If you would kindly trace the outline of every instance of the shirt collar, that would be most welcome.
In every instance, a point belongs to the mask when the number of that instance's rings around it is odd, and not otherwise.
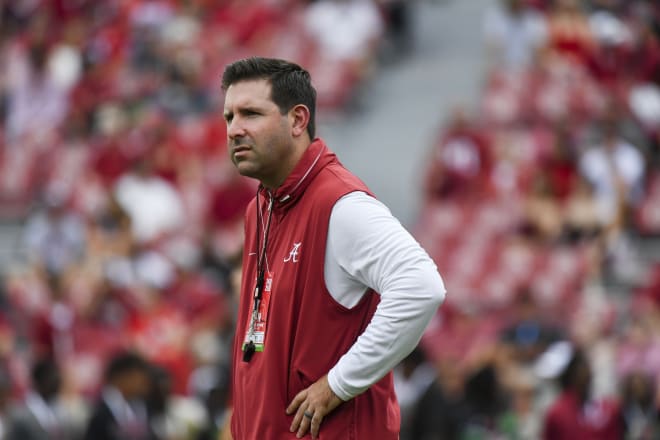
[[[274,197],[275,207],[291,205],[300,197],[320,170],[330,163],[337,160],[336,156],[326,145],[322,139],[316,138],[307,148],[299,161],[280,187],[270,193]],[[263,190],[263,187],[260,187],[261,192],[269,192]]]
[[[111,411],[115,419],[120,423],[130,421],[136,418],[136,415],[128,402],[120,391],[114,387],[108,386],[103,389],[102,396],[103,400]]]
[[[40,394],[31,391],[26,395],[25,402],[26,406],[32,413],[43,428],[47,430],[58,424],[57,418],[52,407],[46,402]]]

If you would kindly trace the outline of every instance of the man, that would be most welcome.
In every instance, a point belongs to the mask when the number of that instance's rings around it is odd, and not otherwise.
[[[638,202],[642,193],[645,168],[644,158],[640,150],[622,137],[620,133],[621,118],[619,109],[611,105],[605,113],[601,124],[602,138],[599,143],[586,149],[579,160],[579,171],[593,185],[597,205],[603,222],[609,225],[622,227],[619,223],[628,209]]]
[[[61,384],[61,379],[58,366],[51,358],[46,358],[35,363],[32,369],[31,376],[33,389],[28,392],[24,400],[24,404],[11,413],[8,424],[7,440],[64,440],[70,437],[71,433],[67,428],[62,416],[58,410],[56,403]]]
[[[532,65],[543,47],[547,39],[547,31],[544,17],[521,0],[501,0],[490,8],[484,16],[483,27],[484,40],[486,44],[491,65],[513,71],[523,69]]]
[[[85,440],[145,440],[151,437],[148,423],[146,407],[144,402],[151,385],[149,364],[139,355],[128,352],[118,354],[110,360],[105,373],[105,385],[100,398],[93,412],[84,437]]]
[[[241,174],[260,180],[259,192],[247,209],[242,284],[233,357],[233,414],[230,428],[234,439],[288,439],[308,435],[324,439],[398,439],[399,413],[390,370],[414,348],[445,294],[444,285],[432,260],[360,180],[347,171],[320,138],[315,138],[314,118],[316,94],[307,71],[294,64],[275,59],[249,58],[227,66],[221,84],[226,93],[224,108],[230,157]]]

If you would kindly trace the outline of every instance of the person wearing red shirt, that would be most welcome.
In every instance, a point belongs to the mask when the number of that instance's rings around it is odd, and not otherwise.
[[[233,353],[231,433],[234,439],[287,439],[307,437],[325,439],[398,439],[401,422],[390,370],[413,350],[445,295],[442,279],[430,257],[359,179],[345,169],[323,141],[314,135],[315,92],[308,72],[297,65],[281,60],[250,57],[227,66],[223,75],[224,109],[230,158],[241,174],[261,181],[257,195],[247,208],[241,289]]]
[[[570,440],[574,439],[587,440],[617,440],[623,438],[623,428],[622,419],[618,405],[611,401],[590,399],[589,393],[592,374],[588,360],[581,351],[576,350],[559,378],[561,386],[563,390],[549,410],[544,423],[543,434],[543,440]]]
[[[429,160],[430,165],[425,182],[425,190],[427,198],[462,198],[481,197],[488,192],[488,180],[492,165],[492,158],[488,151],[491,149],[490,140],[470,119],[462,108],[455,109],[447,126],[442,132]]]

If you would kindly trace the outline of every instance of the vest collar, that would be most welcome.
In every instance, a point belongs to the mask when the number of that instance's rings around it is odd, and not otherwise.
[[[326,166],[330,163],[336,160],[336,156],[325,144],[320,138],[316,138],[308,147],[299,161],[280,187],[275,190],[270,192],[274,199],[274,208],[285,207],[293,204],[304,192],[316,175]],[[268,198],[268,191],[261,184],[258,191]]]

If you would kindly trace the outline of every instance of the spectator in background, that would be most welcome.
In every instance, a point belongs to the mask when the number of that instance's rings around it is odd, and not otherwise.
[[[436,198],[478,197],[488,190],[487,185],[491,163],[488,140],[470,119],[462,108],[455,108],[447,125],[436,146],[431,153],[425,185],[425,192],[429,198]]]
[[[625,439],[651,440],[660,437],[660,416],[656,400],[656,387],[652,378],[648,375],[641,372],[634,372],[629,374],[624,378],[621,392],[622,396],[622,412],[625,429]]]
[[[168,78],[165,86],[157,94],[156,99],[158,103],[168,114],[174,118],[181,118],[187,115],[204,113],[209,111],[211,107],[210,102],[210,98],[207,92],[203,87],[201,66],[194,60],[189,60],[183,59],[177,64],[168,66],[167,73]]]
[[[645,166],[644,158],[639,150],[620,135],[620,127],[621,119],[618,111],[611,107],[606,113],[601,124],[601,139],[599,143],[588,148],[579,159],[579,169],[581,173],[594,187],[595,195],[603,223],[620,227],[624,226],[627,210],[635,205],[641,195]]]
[[[486,14],[484,22],[484,38],[492,65],[510,69],[520,69],[528,67],[533,64],[537,57],[539,50],[544,46],[546,38],[546,27],[544,19],[541,15],[524,4],[524,0],[500,0],[498,5],[493,8]]]
[[[93,412],[84,436],[84,440],[146,440],[151,438],[145,401],[151,385],[150,367],[142,357],[133,353],[121,353],[112,358],[108,364],[105,376],[105,385]]]
[[[202,397],[207,413],[206,423],[198,434],[196,440],[218,440],[223,432],[228,434],[228,424],[231,413],[229,395],[229,368],[212,368],[207,367],[202,374],[202,370],[198,370],[198,376],[208,376],[205,378],[199,378],[198,382],[205,382],[204,384],[198,383],[196,392],[198,396]]]
[[[128,15],[131,27],[132,49],[130,56],[131,65],[139,72],[155,72],[166,68],[165,64],[164,55],[160,42],[160,33],[174,17],[175,11],[172,4],[164,1],[148,1],[144,2],[136,2]]]
[[[126,212],[130,218],[133,235],[138,242],[145,243],[162,237],[182,226],[184,222],[183,213],[183,203],[177,189],[167,181],[153,173],[153,164],[145,157],[133,164],[132,171],[126,173],[119,179],[115,187],[115,196],[119,204]]]
[[[654,23],[653,19],[649,17],[651,10],[644,11],[640,13],[641,17],[639,25],[641,28],[639,31],[641,35],[636,41],[636,45],[633,50],[633,56],[634,68],[633,73],[638,75],[638,79],[644,83],[652,83],[660,86],[660,27],[654,28]],[[656,4],[654,8],[659,8]],[[648,6],[649,9],[654,6]],[[655,22],[655,26],[659,23]]]
[[[541,158],[541,167],[546,171],[552,191],[559,201],[565,201],[568,196],[572,193],[575,177],[578,173],[576,164],[577,152],[577,148],[574,135],[571,124],[568,119],[561,120],[554,124],[553,131],[553,139],[550,152],[544,157]]]
[[[94,123],[96,135],[93,139],[93,152],[90,158],[90,166],[106,187],[112,187],[123,174],[127,172],[131,164],[137,157],[138,153],[131,150],[131,144],[127,142],[130,123],[130,118],[125,109],[116,103],[106,103],[94,110]]]
[[[631,61],[632,65],[631,73],[636,81],[629,90],[628,103],[632,114],[643,130],[649,141],[651,159],[656,166],[660,165],[660,35],[660,27],[654,28],[653,20],[649,18],[652,6],[647,4],[647,10],[641,9],[639,22],[640,34],[632,51]],[[655,8],[660,9],[656,4]]]
[[[578,349],[574,349],[569,362],[561,374],[559,379],[562,391],[547,413],[543,430],[543,440],[566,440],[570,439],[599,440],[615,440],[623,437],[623,428],[619,409],[613,402],[603,401],[593,401],[590,397],[592,374],[591,368],[585,355]]]
[[[195,328],[191,325],[193,321],[186,319],[185,312],[170,301],[161,298],[161,290],[152,285],[145,283],[138,287],[131,287],[130,297],[135,305],[131,319],[127,323],[127,337],[132,345],[143,354],[152,362],[167,368],[171,374],[171,385],[174,392],[180,394],[185,394],[190,374],[194,364],[194,360],[191,351]],[[199,313],[199,320],[203,319]],[[155,257],[146,257],[150,259]]]
[[[507,393],[507,397],[510,403],[510,414],[508,415],[515,424],[514,433],[511,438],[523,440],[539,440],[542,427],[543,415],[542,399],[540,397],[540,382],[536,376],[529,370],[522,370],[513,368],[509,370],[504,370],[500,368],[497,372],[501,375],[510,375],[502,379],[503,384]]]
[[[517,364],[529,366],[548,348],[550,344],[559,340],[562,332],[555,326],[551,325],[531,292],[527,289],[522,289],[516,297],[512,307],[513,315],[508,325],[504,327],[501,333],[501,342],[510,349],[514,360]]]
[[[435,378],[435,369],[427,362],[425,354],[420,347],[416,347],[393,371],[395,390],[400,407],[401,413],[401,427],[400,438],[404,440],[416,440],[412,434],[413,430],[413,418],[420,399],[434,380]]]
[[[382,8],[385,17],[386,25],[386,34],[390,40],[394,50],[400,55],[405,55],[404,53],[412,48],[414,36],[413,13],[410,2],[403,0],[377,0],[378,5]]]
[[[588,67],[594,54],[595,42],[589,23],[588,18],[579,0],[556,0],[548,16],[548,47],[550,54],[577,66]]]
[[[71,111],[82,114],[86,123],[91,126],[98,107],[112,100],[115,96],[115,87],[109,70],[107,64],[94,59],[90,53],[86,53],[82,58],[81,63],[82,74],[80,80],[73,86],[69,96],[71,101]]]
[[[560,238],[562,231],[562,212],[556,196],[550,184],[547,173],[542,171],[532,177],[531,188],[525,198],[523,216],[521,228],[522,234],[533,242],[539,244],[549,244],[556,243]]]
[[[615,5],[604,5],[601,9],[591,12],[589,19],[590,27],[596,41],[589,67],[593,76],[605,87],[615,93],[620,85],[619,80],[626,79],[636,76],[635,69],[630,67],[633,38],[630,26],[626,25],[624,14],[618,15],[614,13]]]
[[[214,251],[220,259],[227,260],[241,251],[243,239],[243,219],[245,210],[254,196],[255,189],[253,183],[233,171],[227,173],[228,179],[216,186],[210,195],[207,216],[208,228],[212,235]]]
[[[222,0],[212,13],[211,21],[214,27],[222,28],[225,34],[222,39],[228,38],[223,44],[229,44],[253,50],[269,40],[273,41],[274,33],[277,22],[281,18],[279,8],[283,6],[285,2],[278,2],[259,0],[247,2],[243,0]],[[286,8],[286,13],[292,12],[292,8]],[[294,6],[293,2],[288,1],[289,6]]]
[[[40,356],[45,356],[59,358],[70,353],[72,348],[72,337],[75,315],[66,295],[67,286],[63,282],[63,276],[54,274],[47,277],[47,285],[50,307],[46,309],[40,314],[33,318],[32,327],[34,347],[33,350]]]
[[[49,63],[49,68],[53,82],[56,86],[66,94],[67,102],[69,102],[69,98],[68,94],[74,85],[79,81],[82,71],[82,52],[87,34],[87,23],[83,20],[79,18],[68,21],[67,25],[63,27],[60,41],[54,44],[50,52]]]
[[[660,309],[657,302],[653,296],[644,293],[633,300],[629,315],[626,320],[626,324],[620,337],[616,355],[616,369],[621,377],[627,377],[634,374],[644,373],[654,378],[660,377]]]
[[[72,437],[72,433],[66,423],[57,404],[57,400],[61,385],[61,380],[59,368],[52,358],[47,358],[34,364],[32,371],[32,384],[34,389],[28,392],[22,405],[16,408],[12,413],[9,419],[6,440],[68,440]]]
[[[51,151],[47,152],[39,169],[44,169],[48,176],[47,188],[54,186],[66,194],[70,194],[72,207],[76,208],[76,191],[81,185],[81,180],[84,173],[89,171],[88,166],[91,148],[89,142],[90,127],[85,119],[87,115],[73,110],[67,118],[60,132],[61,136],[55,148]]]
[[[6,119],[7,135],[10,144],[23,142],[27,139],[39,139],[51,135],[64,119],[68,109],[67,89],[60,84],[54,79],[49,67],[50,52],[46,43],[37,41],[32,43],[25,51],[18,50],[14,51],[8,61],[7,67],[8,95],[8,110]]]
[[[469,374],[464,385],[464,392],[466,408],[466,421],[461,430],[461,438],[476,439],[484,439],[503,437],[508,439],[516,436],[516,421],[508,406],[505,394],[499,379],[495,364],[489,361]]]
[[[114,197],[109,196],[105,205],[95,216],[88,229],[88,258],[93,258],[103,261],[115,257],[117,258],[128,255],[133,245],[133,239],[131,229],[131,221],[129,216],[121,207]]]
[[[384,31],[384,24],[380,13],[373,0],[318,0],[308,7],[305,14],[305,31],[318,43],[318,53],[322,54],[328,61],[336,63],[348,63],[357,77],[361,77],[363,73],[369,70],[373,61],[374,47]]]
[[[206,421],[206,412],[202,402],[183,396],[173,394],[171,377],[167,370],[155,365],[151,370],[151,388],[146,401],[150,427],[154,440],[183,440],[195,438]]]
[[[603,244],[600,243],[606,232],[606,225],[599,214],[598,206],[595,198],[593,185],[583,176],[577,174],[574,178],[573,190],[568,196],[563,206],[563,223],[562,238],[565,242],[574,244],[587,242],[597,244]]]
[[[23,239],[30,262],[48,273],[60,274],[83,255],[85,243],[85,227],[83,221],[78,215],[67,208],[65,195],[61,193],[56,189],[52,189],[45,194],[44,206],[29,217],[23,234]]]
[[[443,357],[439,359],[436,365],[436,376],[434,380],[420,398],[415,410],[410,428],[410,438],[420,440],[431,440],[460,438],[461,429],[466,424],[467,410],[463,398],[464,366],[460,355],[453,353],[445,353]]]

